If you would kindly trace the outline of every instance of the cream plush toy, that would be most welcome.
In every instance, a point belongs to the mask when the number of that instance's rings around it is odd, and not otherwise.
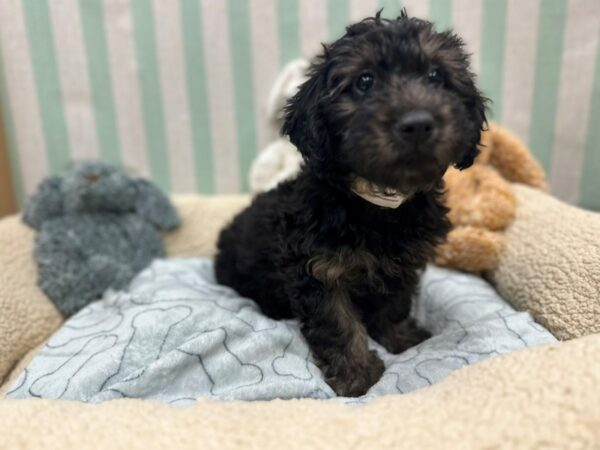
[[[253,194],[269,190],[276,186],[280,182],[290,178],[297,173],[302,162],[302,157],[293,144],[285,137],[280,137],[261,151],[253,163],[250,170],[249,184]],[[273,128],[273,134],[278,136],[283,118],[282,114],[286,101],[296,93],[298,86],[306,80],[305,72],[309,65],[305,60],[299,59],[288,63],[277,78],[269,96],[267,107],[267,114],[269,123]]]

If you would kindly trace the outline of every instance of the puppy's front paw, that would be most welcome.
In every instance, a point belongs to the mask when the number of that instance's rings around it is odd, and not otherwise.
[[[410,348],[417,345],[431,337],[430,333],[417,325],[415,321],[411,318],[409,318],[392,326],[383,338],[381,343],[390,353],[397,354],[401,353]]]
[[[375,351],[369,351],[367,360],[363,362],[354,361],[350,361],[344,358],[339,358],[334,364],[330,364],[322,369],[326,377],[326,381],[332,388],[338,396],[351,397],[356,397],[364,395],[381,377],[385,369],[383,362],[378,356]]]

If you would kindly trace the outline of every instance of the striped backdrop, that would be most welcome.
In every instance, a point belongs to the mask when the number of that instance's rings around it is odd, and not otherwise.
[[[0,0],[0,92],[16,188],[20,202],[46,174],[64,171],[76,160],[98,157],[149,177],[165,189],[174,192],[228,193],[247,189],[248,168],[256,153],[273,138],[274,133],[265,119],[265,103],[272,83],[283,64],[299,56],[310,57],[318,50],[320,42],[337,38],[347,23],[371,14],[383,6],[385,16],[395,16],[403,5],[411,15],[432,18],[439,28],[453,27],[466,39],[484,92],[493,99],[493,119],[506,125],[527,141],[548,172],[554,193],[568,201],[600,209],[600,0],[94,0]]]

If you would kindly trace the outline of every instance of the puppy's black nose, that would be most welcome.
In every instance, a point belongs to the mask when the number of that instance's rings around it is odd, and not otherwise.
[[[415,110],[406,113],[400,117],[400,119],[397,125],[397,130],[403,139],[414,144],[418,143],[422,143],[428,140],[431,136],[435,127],[434,118],[430,112],[423,110]]]

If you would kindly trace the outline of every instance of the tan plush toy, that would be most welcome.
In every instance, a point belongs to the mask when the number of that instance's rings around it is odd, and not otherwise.
[[[445,176],[447,187],[447,203],[451,210],[449,216],[454,228],[449,235],[447,242],[439,247],[435,264],[465,271],[479,273],[495,269],[503,243],[503,231],[515,218],[516,202],[511,186],[512,182],[522,183],[542,190],[547,190],[546,178],[542,168],[532,156],[526,146],[510,132],[493,123],[482,135],[482,150],[472,167],[464,171],[449,169]],[[295,175],[298,171],[302,160],[298,151],[288,139],[283,137],[274,141],[261,152],[252,165],[250,173],[250,184],[253,194],[274,188],[278,183]],[[268,103],[269,119],[275,131],[281,126],[281,110],[286,100],[296,92],[297,86],[305,80],[304,71],[308,65],[306,61],[296,59],[283,69],[270,94]]]
[[[447,242],[438,248],[436,264],[470,272],[484,272],[495,268],[503,245],[502,231],[513,222],[516,208],[516,203],[511,184],[513,182],[521,183],[543,190],[547,190],[547,183],[543,169],[530,153],[526,146],[510,132],[496,124],[492,124],[489,130],[482,134],[482,150],[472,167],[464,171],[459,171],[453,168],[449,169],[444,178],[447,186],[447,204],[450,209],[449,217],[455,228],[450,232]]]

